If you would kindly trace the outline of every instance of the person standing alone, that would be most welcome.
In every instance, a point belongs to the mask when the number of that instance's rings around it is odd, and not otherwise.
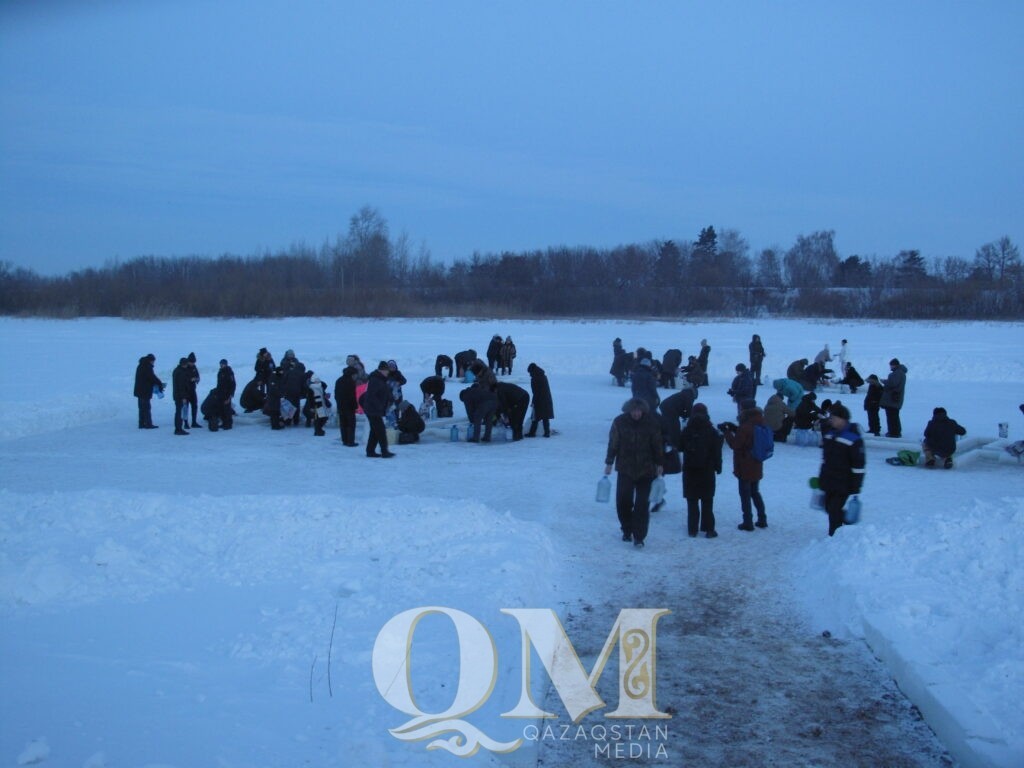
[[[844,507],[849,497],[860,492],[865,474],[865,453],[864,444],[857,425],[850,423],[850,411],[841,403],[834,403],[831,408],[829,416],[831,427],[823,437],[822,463],[819,471],[818,486],[825,494],[825,507],[829,521],[828,536],[833,536],[836,530],[844,524]]]

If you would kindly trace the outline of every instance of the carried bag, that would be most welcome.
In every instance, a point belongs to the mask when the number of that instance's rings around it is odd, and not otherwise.
[[[650,494],[650,503],[652,507],[659,506],[664,500],[666,492],[666,486],[663,477],[656,477],[652,483]]]
[[[280,415],[283,420],[289,420],[293,418],[297,410],[292,402],[285,398],[281,398],[280,405]]]

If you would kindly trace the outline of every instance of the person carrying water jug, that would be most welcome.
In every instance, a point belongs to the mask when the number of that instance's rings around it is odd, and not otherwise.
[[[636,396],[626,401],[622,408],[622,413],[613,420],[609,435],[604,474],[610,475],[613,468],[617,470],[616,497],[616,509],[624,541],[632,541],[637,548],[644,547],[649,525],[651,485],[656,477],[662,476],[664,451],[660,423],[645,400]]]
[[[865,475],[865,450],[859,427],[850,422],[850,411],[841,403],[837,402],[832,405],[829,418],[832,426],[823,437],[823,456],[818,478],[818,487],[825,493],[825,509],[828,515],[829,524],[828,535],[833,536],[836,530],[844,524],[844,508],[849,497],[860,493]]]

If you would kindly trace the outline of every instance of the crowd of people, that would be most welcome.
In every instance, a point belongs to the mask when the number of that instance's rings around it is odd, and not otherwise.
[[[381,361],[369,374],[358,355],[349,355],[342,373],[334,383],[333,400],[325,382],[288,348],[279,364],[265,347],[256,354],[253,379],[243,388],[237,405],[247,413],[260,412],[267,416],[272,431],[300,425],[303,419],[315,436],[326,436],[325,425],[336,412],[342,444],[356,448],[357,414],[364,414],[368,428],[366,452],[367,457],[393,458],[387,429],[396,429],[399,443],[417,442],[428,420],[454,416],[452,402],[444,398],[447,380],[455,376],[470,385],[458,394],[470,422],[469,442],[490,442],[493,427],[509,428],[512,441],[536,437],[540,428],[544,437],[550,437],[554,411],[550,386],[545,371],[534,362],[528,365],[532,393],[511,382],[498,380],[498,376],[511,375],[517,350],[511,336],[494,335],[488,348],[486,364],[471,348],[451,357],[440,353],[435,360],[435,374],[420,382],[423,401],[418,407],[406,399],[402,388],[409,383],[394,360]],[[232,429],[235,412],[233,401],[236,389],[234,373],[227,360],[221,360],[216,385],[198,406],[199,373],[194,352],[181,359],[171,376],[175,435],[189,435],[192,429],[201,428],[200,414],[211,431]],[[166,385],[155,373],[156,356],[149,354],[140,359],[136,370],[134,394],[138,401],[139,429],[157,429],[152,420],[152,397],[163,398]],[[527,431],[525,424],[528,413],[531,417]]]
[[[741,511],[740,531],[768,527],[766,506],[760,491],[765,462],[772,454],[775,443],[785,443],[792,432],[796,445],[820,447],[823,455],[815,486],[823,493],[830,537],[844,522],[848,500],[860,492],[865,472],[864,436],[846,404],[826,398],[817,403],[818,390],[838,386],[840,394],[853,394],[867,385],[863,405],[870,435],[881,436],[880,411],[885,411],[887,438],[902,438],[901,412],[906,389],[907,367],[892,357],[885,380],[872,373],[864,380],[852,364],[848,339],[843,339],[835,356],[827,343],[812,359],[802,358],[789,363],[785,377],[772,381],[772,391],[763,409],[756,404],[757,388],[762,385],[762,367],[767,354],[760,335],[754,334],[749,344],[749,365],[739,361],[727,393],[736,405],[736,422],[725,421],[713,426],[706,405],[696,402],[701,386],[708,386],[707,367],[710,345],[702,338],[700,352],[681,366],[682,352],[670,348],[660,361],[645,347],[627,353],[620,338],[613,340],[613,360],[610,372],[617,386],[631,385],[631,395],[610,428],[604,469],[606,476],[617,471],[616,508],[623,539],[643,548],[649,527],[651,486],[665,474],[681,473],[689,536],[717,537],[714,512],[715,478],[722,470],[723,443],[731,447]],[[924,466],[952,469],[957,437],[966,433],[942,408],[936,408],[923,436]],[[677,374],[682,378],[682,389],[661,400],[659,388],[676,388]]]

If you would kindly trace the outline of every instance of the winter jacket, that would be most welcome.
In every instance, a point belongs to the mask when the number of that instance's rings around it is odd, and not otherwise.
[[[804,392],[803,388],[799,382],[791,378],[777,379],[772,382],[773,387],[779,394],[787,399],[787,404],[792,407],[797,405],[803,397]]]
[[[298,401],[304,394],[306,389],[306,369],[304,364],[292,357],[289,369],[284,369],[284,364],[281,365],[284,370],[283,389],[283,393],[285,397],[294,402]]]
[[[486,356],[489,366],[493,368],[498,364],[499,358],[503,343],[500,335],[494,335],[488,345],[486,352]]]
[[[263,407],[263,414],[274,416],[281,414],[281,402],[283,395],[283,375],[272,372],[267,384],[267,395]]]
[[[821,364],[824,369],[824,363],[830,362],[832,358],[828,345],[824,345],[826,346],[815,356],[814,362]]]
[[[787,378],[800,382],[803,377],[803,373],[808,364],[808,360],[805,358],[793,361],[788,367],[787,370]]]
[[[465,405],[469,420],[475,425],[480,424],[497,410],[498,400],[496,393],[485,383],[478,380],[472,385],[464,389],[460,393],[459,398]]]
[[[236,389],[236,382],[233,370],[230,366],[223,366],[218,369],[216,390],[219,398],[223,401],[228,401],[234,396]]]
[[[367,417],[384,417],[391,401],[391,391],[386,377],[380,370],[375,370],[368,376],[367,387],[360,400],[360,404]]]
[[[707,416],[699,413],[693,416],[681,433],[677,445],[682,458],[683,494],[685,498],[699,498],[714,495],[716,484],[715,476],[722,472],[722,451],[723,437],[711,424]]]
[[[463,375],[473,361],[477,359],[477,354],[475,350],[470,349],[470,350],[461,351],[454,356],[454,360],[456,368],[456,375],[459,376]]]
[[[869,382],[863,405],[865,411],[877,410],[880,406],[881,401],[883,394],[883,385]]]
[[[331,412],[326,386],[315,373],[308,380],[308,400],[311,405],[316,418],[325,419],[329,417]]]
[[[813,397],[805,396],[796,407],[794,415],[794,427],[798,429],[812,429],[816,421],[820,416],[821,412],[816,403]]]
[[[741,403],[745,400],[749,400],[754,398],[756,390],[752,374],[749,370],[743,370],[735,376],[728,392],[731,396],[734,402]]]
[[[188,400],[192,387],[192,382],[193,368],[187,364],[179,364],[172,373],[172,396],[175,401],[179,402]]]
[[[784,422],[787,417],[795,417],[795,410],[789,406],[777,392],[769,398],[764,408],[764,414],[765,422],[770,429],[774,432],[778,432],[783,428]]]
[[[359,374],[359,370],[356,367],[349,365],[343,371],[341,376],[336,380],[334,390],[335,402],[340,411],[353,412],[357,411],[358,405],[356,398],[356,380]]]
[[[403,401],[403,392],[402,387],[408,382],[405,376],[396,368],[388,372],[387,379],[391,394],[391,402],[396,405]]]
[[[495,392],[498,400],[499,408],[499,412],[510,416],[514,413],[522,413],[524,416],[529,406],[530,394],[524,389],[514,384],[506,382],[501,382],[496,385]]]
[[[135,375],[134,396],[139,398],[150,399],[153,395],[154,387],[160,391],[163,391],[165,385],[156,375],[154,371],[154,362],[147,356],[140,358]]]
[[[754,407],[743,411],[739,417],[739,428],[725,432],[725,438],[733,452],[733,475],[744,481],[752,482],[761,480],[763,476],[763,463],[754,459],[751,453],[754,442],[754,426],[760,424],[765,424],[762,409]]]
[[[940,414],[927,423],[924,433],[924,438],[928,448],[933,454],[946,458],[950,457],[956,452],[956,437],[966,435],[966,430],[954,420],[945,415]]]
[[[443,396],[446,388],[446,383],[444,377],[439,375],[429,376],[422,380],[419,386],[424,396],[424,399],[431,398],[439,402]]]
[[[660,397],[657,391],[657,382],[649,366],[640,363],[633,370],[631,380],[631,390],[633,397],[643,398],[651,412],[656,410],[660,402]]]
[[[766,355],[762,342],[759,340],[752,340],[748,346],[750,363],[752,369],[762,363]]]
[[[662,427],[666,444],[675,446],[678,442],[681,428],[679,419],[689,419],[694,401],[696,397],[696,391],[692,389],[686,389],[671,395],[661,402],[660,409],[662,416]]]
[[[550,419],[554,418],[553,403],[550,387],[545,371],[532,362],[527,368],[531,378],[533,418],[537,420]]]
[[[513,361],[517,355],[516,347],[510,337],[502,344],[499,355],[499,364],[501,368],[507,369],[511,369],[513,365]]]
[[[657,474],[657,468],[663,465],[664,448],[659,420],[646,409],[646,402],[638,398],[632,398],[623,407],[623,413],[613,420],[610,430],[605,462],[608,465],[613,465],[618,472],[634,480],[645,478],[654,478]],[[640,407],[644,412],[639,420],[633,419],[630,411],[637,402],[644,404]]]
[[[819,488],[823,491],[844,494],[856,494],[860,492],[865,475],[865,453],[864,444],[857,425],[850,423],[841,431],[833,429],[827,431],[823,437],[823,460],[819,470],[818,481]]]
[[[825,369],[824,365],[818,362],[814,362],[806,366],[801,375],[800,380],[805,390],[813,392],[816,388],[819,380],[824,375]]]
[[[883,392],[880,404],[881,408],[890,408],[901,409],[903,405],[905,392],[907,368],[905,365],[899,364],[892,369],[890,374],[885,381],[883,387]]]

